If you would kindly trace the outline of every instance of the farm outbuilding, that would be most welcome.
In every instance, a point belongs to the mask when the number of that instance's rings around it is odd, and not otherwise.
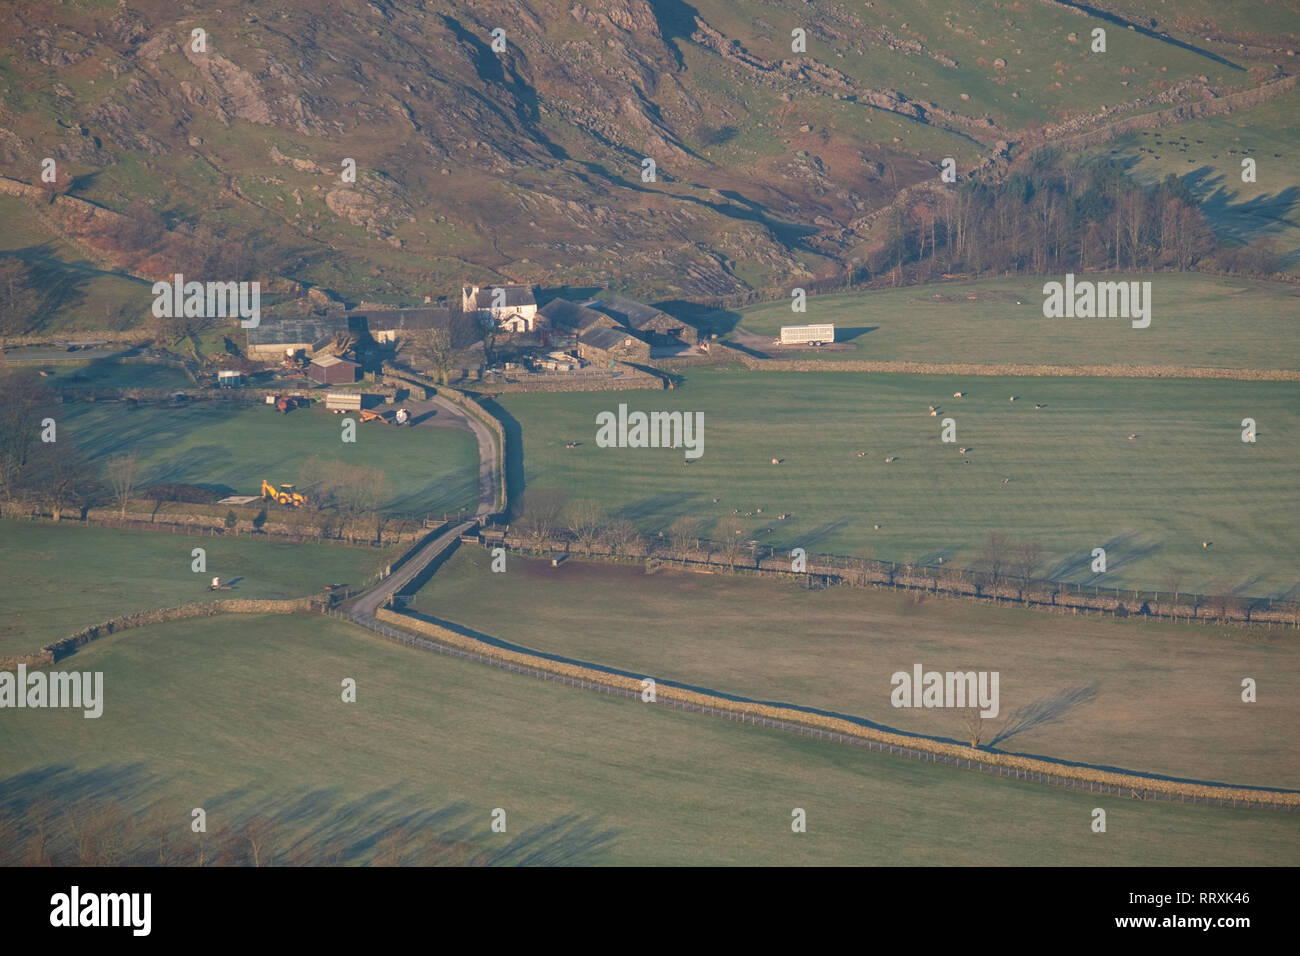
[[[218,370],[217,375],[218,385],[222,387],[237,387],[241,382],[241,373],[237,370]]]
[[[603,367],[609,367],[612,361],[643,364],[649,362],[650,352],[648,343],[621,329],[594,327],[580,336],[577,344],[579,357],[584,361]]]
[[[320,384],[343,384],[356,382],[360,366],[356,363],[345,360],[333,355],[325,355],[314,357],[307,371],[308,378]]]
[[[246,330],[248,356],[256,360],[278,360],[288,352],[304,352],[309,354],[328,345],[338,335],[365,329],[365,319],[355,320],[340,311],[324,315],[300,316],[263,320],[258,327]]]
[[[591,308],[601,311],[627,327],[653,345],[682,343],[694,346],[698,341],[698,333],[694,328],[656,308],[619,296],[605,296],[601,300],[591,303]]]
[[[548,303],[539,310],[539,314],[553,328],[570,331],[579,336],[593,328],[598,327],[615,328],[618,323],[611,317],[575,302],[557,298]]]

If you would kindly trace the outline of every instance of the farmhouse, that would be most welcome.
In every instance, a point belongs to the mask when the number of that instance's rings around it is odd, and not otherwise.
[[[634,363],[648,363],[650,355],[650,347],[645,341],[622,329],[597,326],[588,330],[578,337],[577,344],[579,358],[594,365],[610,368],[614,362]]]
[[[502,330],[513,332],[533,332],[538,309],[531,287],[522,285],[505,285],[489,286],[467,285],[462,289],[462,307],[465,312],[492,318]]]
[[[653,345],[680,344],[697,345],[697,334],[693,328],[657,309],[619,296],[607,296],[591,304],[592,308],[611,316],[620,324],[624,325]]]
[[[344,360],[334,355],[324,355],[313,358],[307,373],[308,378],[320,384],[333,384],[352,383],[357,380],[357,374],[360,367],[357,363]]]

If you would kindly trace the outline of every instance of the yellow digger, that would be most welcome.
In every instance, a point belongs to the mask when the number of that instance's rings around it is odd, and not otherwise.
[[[307,500],[304,495],[297,493],[293,484],[281,484],[278,489],[263,479],[261,487],[261,496],[263,500],[273,500],[282,505],[296,508],[307,504]]]

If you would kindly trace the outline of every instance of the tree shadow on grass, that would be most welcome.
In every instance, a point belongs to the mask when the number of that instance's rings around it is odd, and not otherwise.
[[[144,763],[83,769],[51,764],[0,780],[0,832],[4,837],[0,865],[19,863],[37,833],[45,833],[45,850],[54,865],[94,864],[123,865],[157,862],[160,839],[171,864],[196,863],[201,846],[209,864],[221,865],[300,865],[343,864],[528,866],[589,865],[605,862],[620,832],[593,817],[570,814],[544,821],[512,836],[492,832],[492,811],[463,801],[433,807],[403,783],[395,783],[359,796],[346,796],[337,786],[301,789],[275,794],[249,784],[177,800],[177,780],[149,771]],[[114,859],[87,860],[83,829],[95,829],[95,851],[112,842]],[[197,835],[191,826],[195,804],[204,808],[207,831]]]
[[[1096,683],[1066,689],[1027,704],[1011,714],[989,744],[990,749],[994,748],[1001,742],[1038,727],[1058,721],[1073,709],[1091,702],[1096,698]]]
[[[1158,541],[1144,541],[1137,533],[1125,533],[1112,538],[1102,544],[1106,554],[1106,570],[1110,573],[1132,565],[1153,555],[1163,549],[1163,543]],[[1046,574],[1047,578],[1058,581],[1067,581],[1080,575],[1088,575],[1087,580],[1073,583],[1100,584],[1102,580],[1101,574],[1090,571],[1093,561],[1092,548],[1072,554],[1053,565]]]

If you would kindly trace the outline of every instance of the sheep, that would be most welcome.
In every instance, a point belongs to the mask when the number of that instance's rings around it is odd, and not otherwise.
[[[763,513],[763,509],[758,507],[755,511],[756,514],[761,514]]]
[[[1017,396],[1012,395],[1009,399],[1010,402],[1014,402],[1017,400]]]
[[[966,393],[961,391],[953,393],[953,398],[964,398]]]
[[[878,524],[874,524],[874,530],[879,530],[881,529],[881,525],[877,523]]]
[[[1204,550],[1208,550],[1208,549],[1212,544],[1212,542],[1206,541],[1201,541],[1201,545]]]
[[[930,417],[937,417],[937,413],[938,414],[936,410],[931,410],[929,414],[930,414]]]
[[[774,458],[771,459],[771,464],[775,466],[781,463],[783,459]]]
[[[857,457],[861,459],[861,458],[865,458],[865,457],[867,453],[866,451],[861,451],[857,453]]]
[[[885,458],[885,463],[892,463],[898,460],[898,456],[889,456]]]
[[[928,409],[932,414],[936,412],[936,406],[932,405],[928,405]]]
[[[1128,435],[1128,440],[1132,441],[1137,440],[1138,436],[1136,433],[1132,433]]]
[[[1001,479],[1001,483],[1005,485],[1009,483],[1011,479],[1008,477],[1004,477]]]
[[[1040,409],[1046,406],[1044,403],[1035,403],[1035,409]]]
[[[719,503],[719,499],[718,497],[714,497],[711,501],[715,504]]]
[[[789,513],[785,513],[778,515],[778,520],[785,520],[790,517]]]
[[[959,451],[960,454],[966,454],[969,450],[968,448],[963,446],[964,447],[959,447],[958,451]]]

